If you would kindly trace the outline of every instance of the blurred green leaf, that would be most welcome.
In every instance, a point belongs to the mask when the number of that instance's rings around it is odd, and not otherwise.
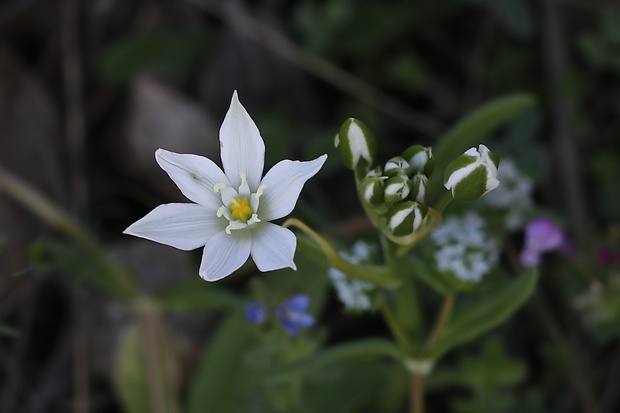
[[[251,375],[252,371],[244,369],[244,354],[257,343],[251,329],[251,325],[240,316],[231,316],[223,321],[211,341],[206,347],[202,358],[190,385],[186,413],[202,413],[206,412],[235,413],[248,411],[246,403],[251,401],[245,391],[251,383],[258,384],[257,378]]]
[[[155,295],[155,299],[162,308],[179,311],[235,311],[243,308],[246,302],[236,295],[228,291],[213,284],[210,284],[199,278],[193,278],[179,282],[160,291]]]
[[[401,411],[406,391],[402,391],[391,394],[392,399],[386,404],[380,404],[378,399],[382,393],[392,389],[388,387],[395,384],[391,379],[397,374],[399,380],[408,383],[408,376],[403,369],[391,364],[357,360],[342,363],[315,372],[307,378],[303,391],[303,404],[307,412],[351,413],[356,412],[379,412],[384,413]]]
[[[463,413],[471,413],[490,412],[499,413],[512,411],[517,401],[514,391],[514,386],[518,385],[524,378],[526,373],[525,363],[510,359],[505,352],[500,341],[494,337],[484,341],[482,349],[478,354],[462,357],[456,366],[443,368],[434,372],[430,379],[429,386],[436,387],[456,386],[463,387],[469,390],[469,396],[465,398],[459,397],[452,403],[454,412]]]
[[[0,336],[17,337],[19,334],[17,330],[5,324],[0,323]]]
[[[75,277],[77,280],[91,282],[101,289],[109,296],[117,299],[125,302],[128,298],[126,285],[121,285],[119,278],[111,276],[109,271],[114,270],[101,261],[102,255],[95,252],[83,245],[77,243],[71,244],[59,242],[36,242],[31,245],[30,252],[30,258],[35,266],[41,266],[50,267],[63,270]]]
[[[177,366],[169,339],[171,335],[163,331],[157,315],[149,314],[142,318],[143,325],[133,324],[126,328],[122,336],[115,356],[112,381],[125,413],[151,413],[162,410],[168,412],[178,411],[177,404],[178,377]],[[154,359],[147,360],[147,354],[153,355]],[[159,409],[154,406],[160,405]]]
[[[270,380],[275,381],[289,380],[294,377],[311,372],[329,365],[335,363],[351,360],[365,360],[381,358],[389,358],[398,361],[405,361],[406,355],[399,350],[393,342],[383,339],[365,339],[355,342],[334,346],[312,356],[279,369],[271,375]]]
[[[534,33],[534,20],[528,4],[522,0],[500,0],[497,9],[500,17],[504,22],[508,30],[514,35],[524,39],[530,39]]]
[[[496,99],[484,105],[472,112],[441,136],[433,150],[437,166],[436,169],[442,173],[446,166],[455,158],[471,147],[479,144],[493,132],[525,111],[534,107],[536,101],[531,94],[520,93]]]
[[[476,297],[470,302],[455,309],[453,317],[445,328],[431,352],[431,357],[436,359],[454,347],[474,339],[507,320],[513,314],[525,303],[534,292],[538,278],[538,273],[536,269],[531,269],[521,274],[515,279],[481,297]]]
[[[115,85],[124,85],[130,82],[136,74],[146,69],[157,70],[176,75],[184,74],[196,65],[205,54],[210,40],[205,33],[197,32],[191,32],[156,30],[154,31],[136,33],[119,40],[105,49],[99,60],[99,72],[105,82]]]

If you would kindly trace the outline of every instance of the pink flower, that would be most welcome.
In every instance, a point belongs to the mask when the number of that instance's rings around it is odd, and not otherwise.
[[[527,268],[536,266],[540,264],[542,254],[556,250],[560,250],[570,256],[574,254],[574,250],[571,244],[566,238],[564,233],[553,221],[543,218],[539,218],[531,221],[526,227],[524,247],[521,253],[520,257],[522,265]]]

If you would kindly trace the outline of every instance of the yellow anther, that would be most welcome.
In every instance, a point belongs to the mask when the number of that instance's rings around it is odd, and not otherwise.
[[[253,212],[250,206],[247,198],[235,197],[229,206],[230,211],[233,219],[241,221],[245,223],[253,216]]]
[[[220,191],[222,189],[226,188],[226,184],[224,183],[219,183],[215,185],[214,186],[214,190],[216,193]]]

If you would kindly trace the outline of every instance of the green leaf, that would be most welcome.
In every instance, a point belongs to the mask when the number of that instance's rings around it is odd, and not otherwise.
[[[16,337],[19,334],[18,331],[11,327],[5,324],[0,324],[0,336]]]
[[[47,242],[36,242],[31,245],[30,256],[34,266],[45,266],[63,270],[75,277],[80,281],[91,282],[101,289],[109,296],[122,301],[127,301],[133,298],[131,294],[135,289],[133,275],[129,271],[107,258],[104,252],[97,251],[90,247],[79,243]],[[113,276],[112,271],[123,271],[123,278]]]
[[[305,359],[289,365],[275,372],[270,378],[271,381],[278,381],[287,380],[292,378],[326,366],[335,363],[351,360],[366,360],[386,357],[398,361],[406,361],[406,355],[402,352],[390,341],[383,339],[367,339],[345,344],[332,347]]]
[[[484,297],[476,297],[468,304],[455,309],[455,315],[450,321],[440,336],[436,344],[430,351],[430,357],[436,359],[454,347],[471,340],[479,336],[505,321],[523,305],[534,292],[538,278],[538,273],[536,269],[531,269],[519,275],[516,279],[488,294]]]
[[[244,307],[245,301],[236,295],[224,289],[208,283],[199,278],[192,278],[175,284],[160,291],[156,294],[155,299],[163,308],[179,311],[233,311]]]
[[[99,64],[99,72],[104,81],[110,84],[121,85],[129,83],[137,73],[146,69],[156,69],[177,75],[185,73],[195,65],[206,52],[209,38],[203,33],[199,33],[156,30],[154,31],[137,33],[121,39],[107,48],[101,56]]]
[[[534,33],[534,19],[527,3],[523,0],[500,0],[498,6],[499,15],[510,32],[515,35],[523,39],[530,39]]]
[[[434,146],[433,153],[437,164],[436,173],[443,174],[444,169],[451,161],[471,147],[476,146],[491,133],[535,105],[535,99],[531,94],[520,93],[504,97],[498,98],[484,105],[462,119],[439,139],[438,144]]]
[[[403,388],[402,383],[409,383],[409,378],[405,370],[393,364],[383,363],[376,361],[366,361],[354,360],[319,370],[304,379],[303,398],[303,405],[306,412],[350,413],[364,411],[368,412],[379,411],[383,413],[402,411],[402,405],[407,394],[408,386]]]
[[[239,316],[232,316],[223,321],[216,334],[206,348],[195,375],[190,385],[186,413],[202,413],[207,412],[230,413],[248,411],[243,406],[243,402],[248,398],[242,397],[244,390],[254,378],[244,369],[244,355],[255,343],[255,339],[251,331],[249,323]]]
[[[170,335],[163,331],[159,318],[156,314],[143,314],[140,319],[142,324],[133,324],[124,331],[114,360],[113,383],[125,413],[151,413],[161,411],[169,412],[178,411],[177,401],[178,379],[177,363],[169,339]]]

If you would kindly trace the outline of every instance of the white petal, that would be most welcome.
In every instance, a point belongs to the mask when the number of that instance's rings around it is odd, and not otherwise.
[[[218,218],[212,210],[197,204],[185,204],[173,203],[158,206],[144,217],[127,228],[123,233],[147,239],[183,250],[192,250],[204,246],[213,235],[219,232],[223,232],[227,222],[224,218]]]
[[[221,205],[221,197],[215,193],[214,188],[215,184],[224,183],[229,187],[230,184],[226,176],[218,166],[214,162],[207,158],[201,156],[190,154],[179,154],[161,149],[156,150],[156,160],[163,170],[164,169],[186,197],[192,201],[215,210]]]
[[[297,161],[284,160],[273,166],[265,176],[261,183],[265,188],[261,198],[260,197],[259,216],[262,220],[269,221],[283,217],[289,214],[293,209],[305,182],[313,176],[319,171],[326,159],[328,155],[323,155],[312,161],[301,162]]]
[[[223,168],[234,188],[238,188],[241,182],[240,172],[245,172],[251,190],[256,191],[263,173],[265,146],[259,131],[256,125],[239,101],[235,90],[232,98],[230,107],[220,129],[220,143]]]
[[[200,276],[207,281],[216,281],[229,275],[243,265],[249,257],[251,245],[251,238],[249,233],[237,232],[227,233],[223,231],[213,236],[205,246],[199,271]]]
[[[264,272],[289,267],[296,270],[296,267],[293,260],[296,246],[296,238],[293,232],[280,226],[270,223],[263,223],[255,225],[253,231],[251,255],[258,269]]]

